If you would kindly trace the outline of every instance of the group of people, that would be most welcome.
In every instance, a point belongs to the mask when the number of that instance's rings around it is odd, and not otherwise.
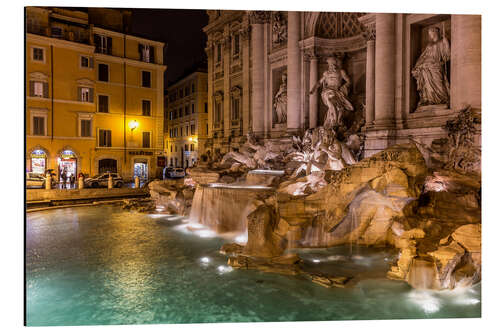
[[[77,179],[73,173],[69,173],[67,169],[65,168],[64,168],[61,173],[60,177],[61,183],[60,181],[61,187],[62,188],[68,188],[67,184],[68,186],[69,184],[69,188],[71,188],[75,187],[75,184],[78,178],[82,177],[83,178],[84,178],[84,174],[80,172]],[[48,177],[54,177],[57,175],[51,171],[53,170],[48,170],[45,176]]]

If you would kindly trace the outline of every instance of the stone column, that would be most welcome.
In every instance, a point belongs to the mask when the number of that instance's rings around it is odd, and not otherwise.
[[[374,125],[378,129],[389,129],[394,126],[395,108],[395,14],[387,14],[376,14],[376,29],[377,37],[375,43],[375,117]]]
[[[316,128],[318,125],[318,94],[317,90],[311,95],[309,95],[309,128]],[[318,57],[311,53],[310,60],[310,69],[309,73],[310,77],[309,84],[309,91],[311,91],[314,86],[318,81]]]
[[[481,15],[452,15],[451,20],[451,75],[450,79],[451,87],[451,108],[457,110],[469,105],[475,108],[481,109]]]
[[[213,101],[213,54],[214,56],[213,48],[213,44],[211,34],[208,37],[207,45],[205,51],[207,55],[208,71],[207,75],[208,77],[208,87],[207,98],[208,114],[207,118],[208,127],[208,131],[207,135],[209,138],[213,138],[213,118],[214,114]]]
[[[366,67],[366,81],[365,96],[366,102],[365,113],[366,126],[371,126],[375,118],[375,34],[374,32],[368,36],[367,44]]]
[[[263,24],[267,17],[268,16],[266,12],[254,12],[250,12],[250,20],[252,28],[251,32],[252,36],[251,41],[252,51],[252,87],[251,94],[252,126],[252,130],[256,136],[261,136],[264,132],[264,56],[265,56],[263,51],[264,31]]]
[[[299,41],[300,35],[300,12],[290,11],[288,14],[288,30],[287,53],[287,131],[294,133],[300,129],[300,59]]]
[[[223,48],[223,60],[224,82],[224,92],[223,109],[223,113],[222,118],[224,123],[223,127],[224,131],[224,137],[227,138],[231,136],[231,105],[230,88],[231,90],[230,81],[231,43],[231,38],[228,25],[225,28],[223,39],[224,39]]]
[[[246,22],[240,33],[242,43],[242,65],[243,87],[242,113],[243,121],[243,135],[245,135],[251,130],[250,125],[250,72],[250,28],[247,24],[249,23]]]

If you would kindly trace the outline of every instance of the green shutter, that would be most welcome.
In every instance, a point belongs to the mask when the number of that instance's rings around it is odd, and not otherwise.
[[[48,82],[43,82],[43,96],[44,98],[48,98],[49,94],[48,95],[49,90],[48,92],[49,89]]]
[[[29,96],[34,96],[34,81],[29,81]]]
[[[94,61],[93,57],[89,57],[89,68],[94,68]]]
[[[82,98],[82,89],[83,88],[79,87],[77,89],[77,100],[79,101],[83,101]]]
[[[92,103],[94,102],[94,88],[90,88],[89,91],[89,102]]]

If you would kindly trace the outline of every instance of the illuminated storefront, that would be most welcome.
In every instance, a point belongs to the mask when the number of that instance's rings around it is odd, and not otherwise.
[[[45,174],[46,169],[47,165],[47,155],[45,151],[41,149],[38,149],[31,152],[31,172],[34,173],[41,174]]]
[[[77,176],[77,158],[75,154],[72,150],[65,150],[60,153],[60,155],[57,160],[58,160],[59,179],[62,181],[62,176],[65,172],[67,180],[72,175]]]

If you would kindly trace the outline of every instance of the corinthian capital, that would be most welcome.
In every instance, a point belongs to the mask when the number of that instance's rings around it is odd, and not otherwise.
[[[251,24],[260,24],[269,23],[271,15],[269,14],[272,12],[266,11],[249,11],[248,16],[249,14],[249,20]]]
[[[374,41],[376,38],[376,33],[375,26],[373,25],[369,25],[371,26],[367,26],[366,31],[363,32],[363,35],[367,42],[368,41]]]

